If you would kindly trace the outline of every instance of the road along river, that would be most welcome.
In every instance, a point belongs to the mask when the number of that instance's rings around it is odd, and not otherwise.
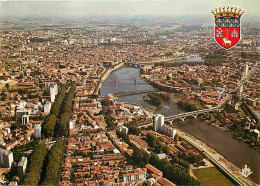
[[[222,130],[203,122],[192,124],[187,121],[183,123],[177,123],[173,126],[184,132],[194,136],[222,155],[229,161],[234,164],[238,167],[242,168],[246,164],[252,169],[253,173],[250,177],[255,183],[260,183],[260,153],[253,149],[243,142],[238,141],[232,137],[230,133]],[[153,87],[144,81],[139,77],[140,71],[139,69],[126,67],[123,67],[113,72],[112,72],[104,82],[101,88],[101,96],[105,96],[108,94],[114,94],[122,92],[128,92],[154,89]],[[165,103],[157,110],[153,113],[159,113],[168,116],[180,113],[185,112],[184,110],[178,107],[176,103],[170,101],[169,103]],[[126,96],[118,98],[118,101],[120,101],[136,103],[143,106],[144,108],[149,110],[149,106],[146,102],[141,99],[145,94],[139,94],[137,95]]]

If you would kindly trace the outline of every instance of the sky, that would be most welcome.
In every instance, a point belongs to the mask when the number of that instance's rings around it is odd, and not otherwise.
[[[6,16],[30,16],[34,15],[41,16],[73,16],[96,15],[195,15],[193,16],[209,15],[212,9],[219,6],[226,5],[231,5],[240,7],[246,10],[246,16],[254,16],[259,15],[260,9],[260,0],[89,0],[85,1],[81,0],[70,0],[66,1],[58,0],[36,0],[32,1],[26,0],[23,1],[19,0],[14,1],[8,0],[0,0],[0,15],[5,17]]]

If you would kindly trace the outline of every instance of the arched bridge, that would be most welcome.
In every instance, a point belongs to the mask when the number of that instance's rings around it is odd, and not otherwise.
[[[165,121],[174,122],[172,121],[179,120],[184,121],[186,118],[191,117],[196,118],[200,115],[205,114],[211,112],[221,111],[224,108],[219,108],[215,107],[210,109],[205,109],[197,111],[188,112],[175,115],[171,116],[165,117]],[[153,125],[153,123],[150,123],[136,127],[139,128],[146,128]]]
[[[114,94],[115,97],[120,97],[132,95],[140,94],[154,92],[158,92],[158,90],[150,89],[148,90],[135,91],[129,92],[119,92]]]
[[[141,64],[133,62],[125,62],[125,65],[131,67],[137,68],[141,68],[143,66]]]
[[[196,118],[200,115],[205,114],[211,112],[216,112],[216,111],[218,112],[222,110],[224,108],[215,107],[214,108],[208,109],[206,109],[195,111],[183,113],[171,116],[165,117],[165,121],[169,121],[173,122],[174,120],[178,120],[178,119],[182,121],[184,121],[187,117],[191,117]]]
[[[165,117],[165,121],[174,122],[172,121],[180,119],[178,120],[184,121],[186,118],[191,117],[196,118],[200,115],[212,112],[221,112],[219,111],[223,110],[222,106],[226,101],[232,97],[231,95],[227,95],[217,106],[212,108],[189,112],[178,114],[171,116]],[[145,128],[153,125],[153,123],[149,123],[141,126],[136,127],[138,128]]]
[[[125,79],[121,78],[115,78],[108,80],[107,80],[102,84],[113,84],[124,83],[131,84],[129,83],[136,84],[148,84],[141,79],[138,79],[137,77],[135,78],[129,78]]]

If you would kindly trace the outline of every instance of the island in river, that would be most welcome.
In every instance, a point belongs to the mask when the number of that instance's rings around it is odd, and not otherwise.
[[[242,142],[238,141],[233,138],[232,134],[226,131],[221,130],[215,127],[204,122],[200,122],[191,124],[187,121],[182,123],[175,123],[173,126],[182,131],[192,135],[199,139],[210,147],[214,149],[232,163],[241,168],[246,164],[250,167],[253,172],[250,177],[255,183],[260,183],[260,153],[255,150],[251,148],[246,144]],[[140,69],[127,67],[123,67],[113,72],[112,72],[104,82],[100,90],[101,96],[106,96],[109,94],[115,94],[119,92],[130,92],[135,91],[156,89],[144,81],[139,77],[140,73]],[[164,102],[161,107],[152,112],[155,114],[162,114],[166,116],[174,115],[176,114],[185,112],[185,110],[179,107],[175,101],[170,100],[169,102]],[[149,110],[150,107],[148,103],[141,98],[147,94],[138,94],[118,98],[118,101],[135,103],[140,105],[144,108]]]

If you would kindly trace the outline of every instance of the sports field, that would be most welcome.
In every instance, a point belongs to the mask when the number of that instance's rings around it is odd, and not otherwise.
[[[208,167],[210,168],[193,169],[192,171],[196,178],[200,181],[201,185],[214,186],[229,186],[234,185],[233,183],[222,174],[214,167]]]

